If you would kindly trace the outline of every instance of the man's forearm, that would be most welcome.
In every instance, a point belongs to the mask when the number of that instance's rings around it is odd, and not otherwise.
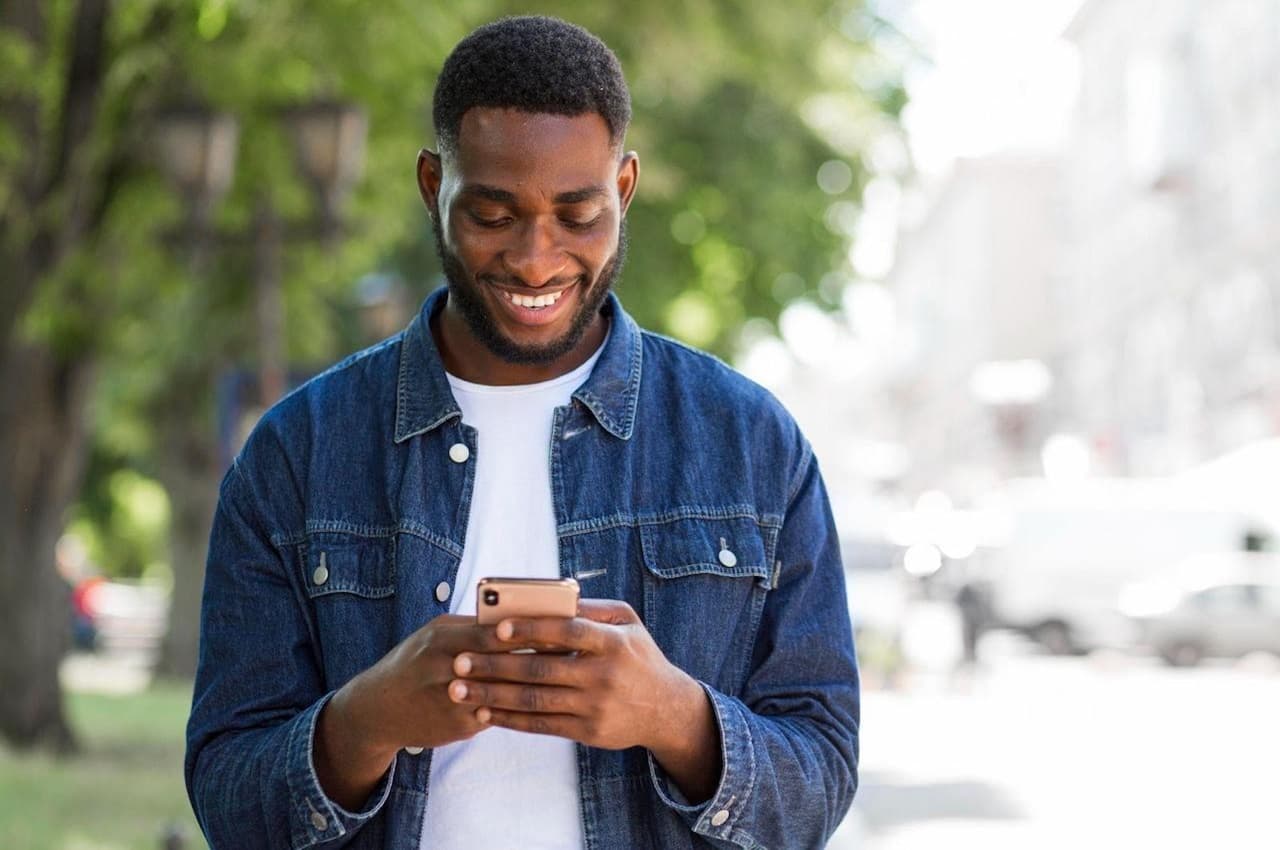
[[[358,812],[394,760],[395,750],[373,746],[358,719],[359,715],[352,706],[359,701],[355,692],[359,685],[353,680],[335,694],[322,710],[317,721],[314,758],[317,776],[325,793],[347,811]]]
[[[655,758],[688,801],[693,804],[704,802],[713,796],[720,781],[722,756],[718,729],[710,700],[701,685],[690,677],[676,702],[676,709],[670,722],[664,725],[671,737],[650,748]]]

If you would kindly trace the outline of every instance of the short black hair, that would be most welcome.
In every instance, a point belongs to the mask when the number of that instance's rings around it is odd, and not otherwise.
[[[534,113],[548,113],[573,116],[595,111],[606,121],[613,145],[621,144],[631,117],[630,94],[617,57],[600,39],[580,27],[556,18],[537,16],[506,17],[476,29],[456,46],[444,63],[434,92],[433,115],[437,144],[442,152],[455,150],[463,114],[475,107],[512,108]]]

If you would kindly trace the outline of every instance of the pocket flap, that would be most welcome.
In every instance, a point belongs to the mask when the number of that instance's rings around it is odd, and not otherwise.
[[[303,570],[303,584],[309,596],[313,598],[335,593],[347,593],[372,598],[379,598],[393,595],[395,591],[395,543],[393,537],[369,537],[347,534],[323,532],[311,534],[301,546],[301,562]]]
[[[678,519],[644,525],[640,528],[646,569],[663,578],[674,578],[694,574],[712,574],[730,577],[755,577],[767,583],[773,573],[766,561],[764,540],[755,521],[751,517],[697,518]]]

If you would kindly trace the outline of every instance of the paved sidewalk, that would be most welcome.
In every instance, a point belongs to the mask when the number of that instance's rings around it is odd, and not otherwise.
[[[829,845],[830,850],[920,850],[950,847],[1014,850],[1096,847],[1225,848],[1237,850],[1272,850],[1280,846],[1280,812],[1275,805],[1275,766],[1280,763],[1280,666],[1263,660],[1175,671],[1149,659],[1120,656],[1057,658],[1038,655],[1013,640],[993,642],[985,670],[973,677],[922,676],[900,692],[868,691],[864,696],[861,786],[851,819]]]

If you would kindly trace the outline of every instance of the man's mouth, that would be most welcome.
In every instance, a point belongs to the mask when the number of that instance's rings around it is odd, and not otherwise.
[[[501,289],[502,295],[505,299],[518,306],[534,309],[540,309],[554,305],[566,290],[548,294],[541,294],[534,296],[512,293]]]
[[[573,299],[564,296],[577,288],[579,280],[571,284],[563,287],[554,292],[538,292],[531,294],[524,292],[514,292],[496,283],[492,284],[496,291],[495,295],[509,319],[517,324],[529,327],[549,325],[559,321],[562,314],[572,309]]]

